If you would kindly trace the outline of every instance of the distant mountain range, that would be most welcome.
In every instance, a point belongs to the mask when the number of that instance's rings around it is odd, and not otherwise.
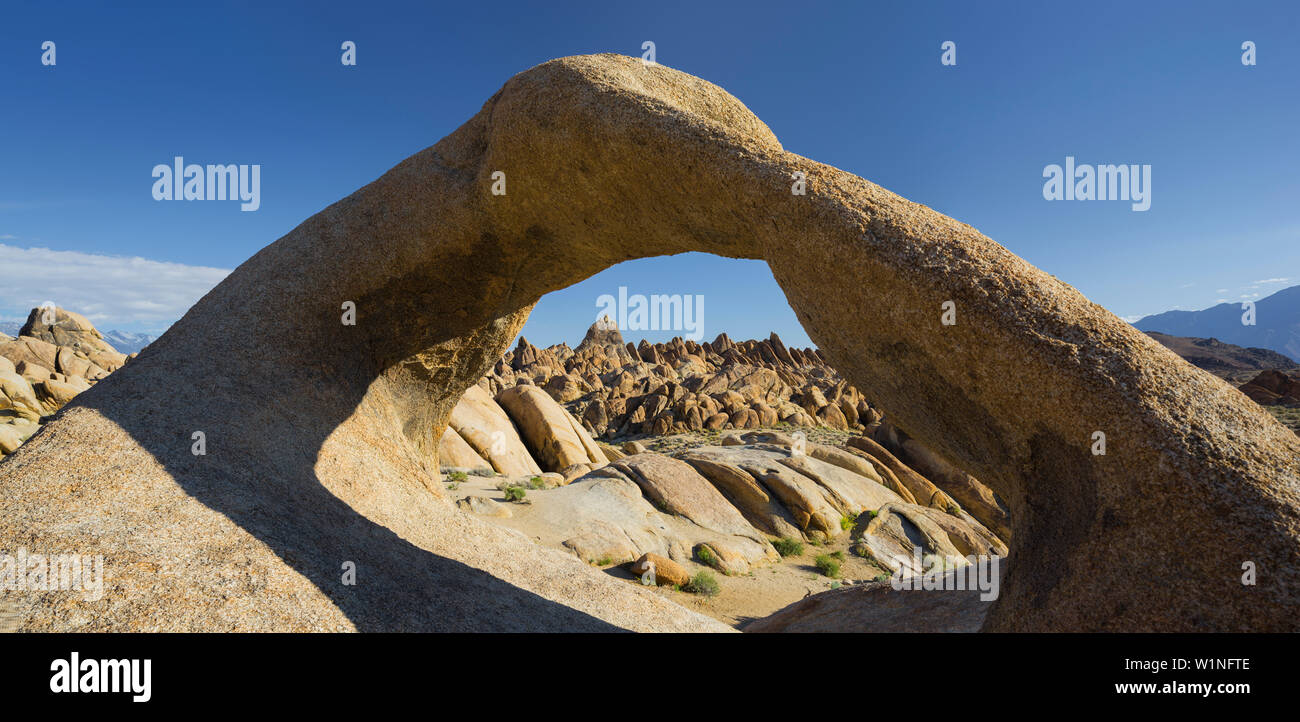
[[[1171,311],[1146,317],[1133,324],[1139,330],[1186,337],[1208,338],[1240,346],[1271,350],[1288,356],[1293,364],[1300,359],[1300,286],[1294,286],[1279,291],[1255,303],[1255,325],[1243,325],[1243,309],[1241,303],[1224,303],[1199,311]]]
[[[104,339],[120,352],[125,354],[136,353],[157,338],[151,335],[124,331],[111,330],[103,333]]]
[[[101,333],[106,341],[122,354],[136,353],[157,338],[150,335],[124,331],[112,330]],[[13,337],[17,337],[23,325],[23,322],[16,322],[0,321],[0,333]]]

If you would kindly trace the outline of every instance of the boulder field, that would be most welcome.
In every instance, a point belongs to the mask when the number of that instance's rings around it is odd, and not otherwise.
[[[515,349],[508,351],[480,383],[494,391],[522,384],[537,385],[566,407],[591,434],[605,438],[632,434],[661,435],[704,430],[767,428],[782,424],[805,427],[820,426],[843,430],[868,428],[882,416],[813,349],[788,348],[775,333],[763,340],[733,341],[724,332],[708,343],[678,337],[667,343],[625,343],[615,323],[606,316],[595,323],[575,349],[564,343],[540,349],[521,337]]]
[[[128,365],[77,396],[0,466],[0,549],[105,556],[105,597],[95,603],[60,594],[29,594],[22,601],[26,629],[719,630],[724,626],[456,508],[439,493],[437,449],[457,401],[507,350],[537,299],[625,260],[691,251],[765,260],[824,358],[911,438],[990,487],[1011,509],[1011,563],[984,630],[1296,630],[1300,603],[1300,440],[1250,400],[971,228],[844,171],[786,152],[769,129],[739,101],[705,80],[632,58],[598,54],[550,61],[511,78],[463,127],[316,215],[245,262]],[[492,195],[492,173],[508,175],[508,195]],[[794,173],[806,176],[806,195],[790,192]],[[355,303],[356,325],[339,322],[347,303]],[[1243,565],[1255,568],[1256,584],[1242,585]],[[206,454],[194,454],[196,431],[206,437]],[[347,563],[355,564],[356,584],[344,583]]]

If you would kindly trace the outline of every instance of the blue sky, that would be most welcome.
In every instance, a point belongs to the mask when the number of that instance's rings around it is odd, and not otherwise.
[[[512,74],[556,56],[609,51],[639,56],[645,39],[656,42],[657,61],[713,81],[737,96],[770,126],[788,150],[846,169],[972,225],[1123,317],[1210,306],[1300,283],[1300,144],[1296,131],[1300,110],[1300,11],[1294,3],[910,3],[535,3],[373,3],[129,3],[6,3],[0,26],[0,318],[14,318],[46,299],[87,313],[103,328],[154,331],[165,327],[222,275],[311,215],[457,128]],[[691,254],[626,263],[543,299],[523,333],[538,344],[580,340],[604,292],[703,294],[707,298],[704,336],[761,337],[773,329],[798,346],[809,343],[764,264]],[[261,208],[243,213],[235,202],[155,202],[151,168],[178,155],[190,162],[261,164]],[[1081,163],[1150,164],[1151,210],[1134,213],[1127,202],[1044,201],[1042,169],[1070,155]],[[357,66],[342,67],[340,44],[357,42]],[[41,42],[55,41],[57,65],[41,66]],[[957,65],[941,65],[941,42],[956,42]],[[1241,43],[1256,43],[1257,66],[1243,67]]]

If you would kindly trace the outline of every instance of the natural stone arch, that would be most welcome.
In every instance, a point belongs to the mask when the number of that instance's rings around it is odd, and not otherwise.
[[[432,455],[453,403],[507,347],[539,297],[627,259],[691,251],[766,260],[808,333],[834,366],[912,436],[992,486],[1013,508],[1012,564],[987,630],[1294,629],[1300,574],[1300,441],[1246,398],[969,227],[840,170],[783,151],[775,136],[738,101],[704,80],[619,55],[554,60],[514,77],[462,128],[315,216],[244,264],[135,361],[83,395],[1,467],[4,520],[0,542],[104,550],[134,598],[91,614],[92,626],[132,627],[161,611],[169,627],[202,626],[205,619],[243,628],[352,624],[362,628],[600,628],[605,622],[638,629],[714,629],[718,625],[440,504]],[[242,616],[211,595],[254,575],[216,573],[195,555],[194,544],[221,564],[243,563],[270,581],[250,594],[261,616]],[[332,570],[353,548],[380,578],[373,588],[339,589]],[[137,569],[137,539],[153,554],[173,560],[167,584]],[[67,613],[37,601],[33,626],[65,629]],[[525,621],[480,618],[507,609],[547,610]],[[191,456],[189,430],[207,431],[209,455]],[[1258,565],[1258,587],[1239,583],[1243,561]],[[357,326],[338,322],[344,300],[358,304]],[[957,325],[940,325],[941,303],[955,302]],[[507,173],[507,196],[489,193],[495,171]],[[807,174],[807,196],[789,192],[795,170]],[[1107,455],[1090,453],[1093,431],[1106,433]],[[79,499],[49,498],[58,484],[73,484]]]

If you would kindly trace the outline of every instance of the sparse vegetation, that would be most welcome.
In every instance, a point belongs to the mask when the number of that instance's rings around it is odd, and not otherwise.
[[[848,530],[852,529],[856,521],[854,517],[847,515],[842,515],[840,522],[840,526],[842,530]]]
[[[685,590],[692,593],[707,596],[716,596],[720,591],[720,586],[713,574],[706,570],[702,570],[695,574],[685,586]]]
[[[708,566],[717,567],[720,563],[713,551],[706,545],[700,544],[696,550],[696,555],[700,562]]]
[[[540,490],[545,488],[545,481],[539,476],[532,476],[529,480],[529,488],[533,490]]]
[[[596,565],[601,567],[608,566],[612,565],[614,562],[612,558],[613,557],[605,556],[593,562]]]
[[[505,496],[506,501],[511,502],[523,502],[526,496],[526,491],[523,486],[514,485],[510,486],[507,486],[502,490]]]
[[[463,471],[453,471],[447,474],[447,480],[453,483],[457,483],[458,484],[467,480],[468,474]]]
[[[457,490],[459,486],[459,482],[453,482],[451,483],[447,483],[446,486],[447,489],[453,491]]]
[[[782,557],[798,556],[803,554],[804,550],[803,543],[790,537],[784,537],[772,542],[773,546]]]
[[[827,554],[820,554],[815,559],[815,566],[825,577],[836,578],[840,576],[840,561],[831,555]]]
[[[1290,407],[1279,405],[1264,406],[1264,408],[1274,415],[1279,421],[1292,430],[1300,430],[1300,407]]]

